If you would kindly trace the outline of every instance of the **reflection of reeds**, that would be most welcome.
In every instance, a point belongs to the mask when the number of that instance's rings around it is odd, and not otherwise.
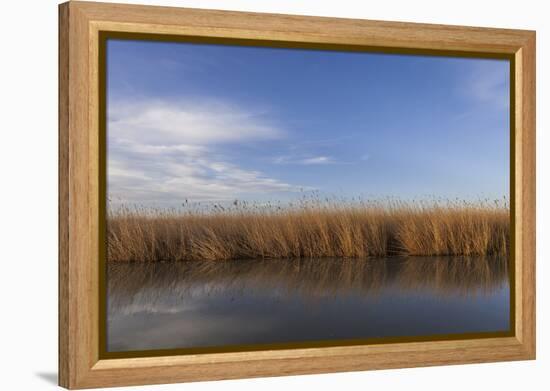
[[[108,214],[108,261],[150,261],[215,260],[273,258],[321,258],[326,257],[357,258],[393,255],[507,255],[509,246],[509,211],[506,204],[480,202],[476,203],[456,202],[407,203],[403,202],[377,203],[327,203],[307,201],[296,206],[260,208],[248,208],[238,205],[234,208],[215,207],[208,211],[175,211],[120,208]]]
[[[253,292],[277,292],[282,295],[288,294],[310,298],[336,295],[357,294],[359,298],[376,295],[384,289],[399,290],[413,294],[418,290],[435,292],[440,295],[453,294],[473,295],[492,291],[507,283],[508,276],[507,259],[499,257],[437,257],[366,259],[295,259],[290,261],[278,260],[247,260],[232,262],[219,262],[211,261],[174,263],[170,262],[148,263],[112,263],[108,265],[108,287],[110,304],[115,307],[136,299],[150,304],[165,297],[187,297],[197,290],[202,295],[223,291],[248,293]]]

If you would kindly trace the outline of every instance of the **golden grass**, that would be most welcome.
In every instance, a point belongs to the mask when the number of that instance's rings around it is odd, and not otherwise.
[[[231,208],[216,205],[207,210],[166,210],[122,207],[109,212],[107,227],[108,245],[108,261],[174,261],[276,258],[321,258],[328,257],[357,258],[394,255],[490,255],[507,256],[509,249],[509,211],[506,203],[475,202],[375,202],[322,202],[315,200],[306,200],[297,205],[260,207],[237,203]]]

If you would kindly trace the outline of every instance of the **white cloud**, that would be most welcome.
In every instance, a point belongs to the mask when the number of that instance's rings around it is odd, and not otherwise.
[[[109,129],[109,134],[121,140],[139,141],[143,145],[152,146],[203,145],[212,142],[217,143],[236,142],[246,140],[266,140],[279,138],[283,135],[280,130],[262,121],[260,114],[244,111],[237,107],[220,102],[194,102],[180,101],[176,103],[157,100],[140,101],[119,103],[120,102],[109,103],[108,119]]]
[[[178,203],[185,199],[197,201],[234,199],[244,194],[264,194],[274,192],[299,191],[299,187],[271,178],[256,170],[246,169],[224,158],[223,149],[238,143],[265,142],[283,137],[283,133],[256,113],[218,102],[191,103],[183,101],[168,103],[157,100],[109,104],[107,131],[108,137],[108,191],[111,200],[135,203]]]
[[[282,164],[305,165],[318,165],[335,164],[339,163],[332,157],[328,156],[313,156],[303,157],[283,156],[279,156],[272,160],[276,164]]]
[[[309,165],[325,164],[329,164],[333,162],[332,158],[325,156],[316,156],[318,157],[314,157],[303,159],[301,162],[302,164]]]
[[[506,64],[500,64],[503,66],[495,66],[499,60],[478,60],[470,75],[466,79],[459,87],[465,95],[471,97],[477,101],[483,103],[487,103],[498,109],[507,109],[509,106],[509,69]]]

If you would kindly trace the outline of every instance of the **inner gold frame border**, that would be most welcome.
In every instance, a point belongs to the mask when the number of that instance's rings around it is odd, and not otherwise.
[[[516,30],[267,14],[70,1],[59,6],[59,384],[69,389],[269,376],[305,374],[468,363],[535,359],[535,31]],[[512,243],[511,284],[511,332],[505,334],[461,335],[414,339],[400,338],[377,340],[328,343],[261,346],[258,351],[249,347],[212,351],[163,351],[118,355],[105,352],[104,272],[105,184],[105,101],[100,81],[104,78],[104,42],[108,37],[149,39],[262,46],[509,59],[511,68],[510,153]]]

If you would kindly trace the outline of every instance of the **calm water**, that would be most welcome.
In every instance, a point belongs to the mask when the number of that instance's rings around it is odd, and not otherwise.
[[[118,351],[239,345],[349,339],[394,336],[415,336],[458,333],[504,331],[509,330],[509,286],[506,260],[489,258],[441,257],[415,257],[363,260],[322,259],[306,260],[285,260],[173,263],[120,263],[108,266],[108,293],[107,338],[109,351]]]

